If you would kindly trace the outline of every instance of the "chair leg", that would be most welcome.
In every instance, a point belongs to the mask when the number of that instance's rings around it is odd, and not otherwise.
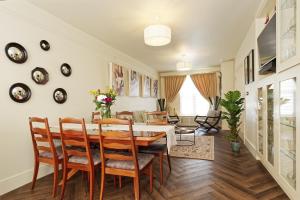
[[[152,193],[153,189],[153,167],[152,162],[149,166],[149,171],[150,185],[150,193]]]
[[[32,185],[31,189],[33,190],[34,189],[37,178],[38,173],[39,169],[39,161],[36,160],[35,163],[33,177],[32,181]]]
[[[100,193],[100,200],[103,200],[104,192],[105,179],[105,175],[103,167],[101,170],[101,178]]]
[[[92,169],[89,173],[89,188],[90,186],[89,190],[89,194],[90,192],[89,196],[90,198],[88,199],[93,200],[94,190],[94,182],[95,176],[94,169]]]
[[[134,186],[135,200],[140,200],[140,196],[139,181],[139,176],[135,177],[134,178]]]
[[[52,197],[54,198],[56,196],[58,184],[58,164],[57,164],[55,165],[54,166],[53,182],[53,188]]]
[[[163,185],[163,152],[161,152],[160,154],[159,152],[159,157],[160,171],[160,184]]]
[[[122,188],[122,176],[119,176],[119,188]]]
[[[171,172],[171,164],[170,157],[168,152],[168,148],[166,152],[167,154],[167,156],[168,164],[170,172]]]
[[[118,187],[116,186],[117,184],[117,179],[115,174],[113,177],[114,181],[114,188]]]
[[[67,167],[64,162],[63,175],[62,183],[61,194],[61,200],[64,198],[65,188],[67,180],[67,176],[68,172]]]

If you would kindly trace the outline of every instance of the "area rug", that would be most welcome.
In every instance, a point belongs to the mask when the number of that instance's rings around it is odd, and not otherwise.
[[[195,145],[189,146],[179,146],[185,143],[184,141],[178,141],[179,145],[173,146],[171,148],[170,155],[173,157],[188,158],[193,159],[210,160],[214,160],[214,137],[212,136],[196,136],[195,141]],[[182,139],[189,140],[193,140],[193,136],[186,135],[182,137]]]

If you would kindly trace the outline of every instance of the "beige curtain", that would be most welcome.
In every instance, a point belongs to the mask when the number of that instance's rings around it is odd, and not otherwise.
[[[210,98],[216,98],[214,97],[218,96],[218,84],[217,77],[216,73],[206,73],[202,74],[197,74],[191,75],[191,78],[194,83],[196,87],[203,97],[204,97],[208,100]]]
[[[167,102],[167,103],[171,103],[175,98],[179,91],[186,77],[185,75],[183,76],[169,76],[165,77],[165,95]]]

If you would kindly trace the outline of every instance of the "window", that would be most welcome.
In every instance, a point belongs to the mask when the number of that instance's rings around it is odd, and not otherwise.
[[[201,115],[206,116],[210,105],[208,101],[203,97],[195,86],[189,75],[188,75],[181,88],[179,93],[180,95],[180,114],[183,116],[190,116]]]

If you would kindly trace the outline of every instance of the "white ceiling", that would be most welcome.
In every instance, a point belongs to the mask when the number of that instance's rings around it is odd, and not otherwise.
[[[182,58],[182,54],[186,54],[186,59],[192,62],[194,68],[204,67],[218,65],[223,60],[233,59],[253,19],[260,0],[28,0],[37,6],[60,18],[78,28],[96,37],[115,48],[118,49],[144,63],[161,71],[170,71],[176,69],[176,62]],[[159,22],[168,25],[172,28],[172,41],[169,45],[161,47],[150,47],[145,45],[143,41],[143,31],[146,26],[155,23],[159,16]]]

